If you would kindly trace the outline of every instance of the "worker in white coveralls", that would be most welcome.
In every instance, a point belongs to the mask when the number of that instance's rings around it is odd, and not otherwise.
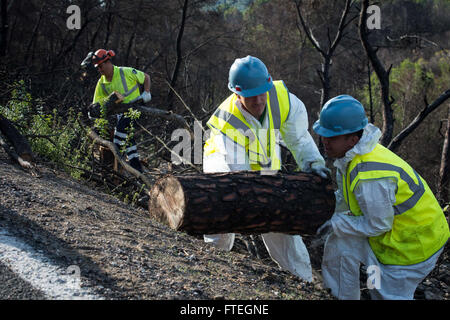
[[[308,131],[308,121],[307,112],[302,101],[288,91],[283,81],[273,81],[264,63],[256,57],[248,56],[244,58],[236,59],[230,68],[228,88],[233,92],[218,108],[207,123],[212,132],[204,147],[203,170],[206,173],[255,170],[281,170],[281,163],[279,143],[282,139],[293,155],[300,169],[305,172],[313,172],[325,178],[329,172],[321,155],[314,141]],[[312,281],[312,271],[308,252],[300,236],[277,233],[265,233],[262,238],[271,257],[282,268],[308,281]],[[210,243],[217,247],[228,251],[232,249],[235,237],[234,233],[204,235],[205,242]]]
[[[407,163],[395,154],[378,143],[382,133],[376,126],[369,124],[363,107],[360,102],[348,95],[341,95],[330,100],[325,104],[313,129],[322,139],[326,154],[333,159],[337,172],[336,210],[331,219],[318,229],[319,236],[326,236],[322,266],[324,284],[332,290],[332,294],[341,299],[360,299],[360,264],[366,265],[368,278],[367,284],[372,299],[413,299],[417,286],[433,269],[450,235],[448,223],[438,202],[424,179]]]

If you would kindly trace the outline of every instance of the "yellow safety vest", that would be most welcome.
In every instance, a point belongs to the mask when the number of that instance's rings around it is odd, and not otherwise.
[[[105,76],[102,75],[97,84],[94,96],[93,103],[99,102],[102,106],[105,100],[112,92],[116,91],[124,96],[124,101],[121,103],[128,103],[136,98],[140,96],[139,84],[143,84],[145,79],[145,74],[141,71],[128,67],[120,67],[114,66],[114,73],[111,82],[107,81]]]
[[[205,143],[204,150],[204,155],[207,156],[217,151],[216,147],[213,142],[213,136],[219,134],[223,134],[232,141],[240,146],[244,147],[249,157],[250,166],[252,170],[262,170],[264,169],[277,170],[281,169],[281,162],[276,153],[276,130],[279,130],[288,117],[290,106],[289,93],[283,81],[274,81],[274,86],[267,93],[268,97],[267,100],[266,111],[269,117],[269,129],[263,134],[259,134],[248,123],[236,105],[237,97],[234,93],[225,100],[207,122],[207,124],[212,131],[211,136]],[[268,139],[260,139],[266,137]]]
[[[424,261],[440,249],[447,241],[450,235],[449,227],[441,207],[424,179],[408,164],[394,153],[378,143],[372,152],[362,155],[357,155],[350,163],[346,173],[343,177],[343,192],[345,199],[352,213],[358,216],[363,214],[353,193],[360,180],[373,180],[383,178],[394,178],[397,182],[396,201],[394,205],[394,220],[391,230],[381,235],[369,238],[369,242],[374,253],[381,263],[395,265],[410,265]]]

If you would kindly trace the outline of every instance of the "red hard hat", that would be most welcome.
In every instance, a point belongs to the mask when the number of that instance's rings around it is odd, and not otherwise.
[[[115,54],[113,50],[109,50],[107,51],[104,49],[98,49],[95,53],[92,58],[94,63],[94,66],[97,67],[102,63],[110,59],[110,58],[115,56]]]

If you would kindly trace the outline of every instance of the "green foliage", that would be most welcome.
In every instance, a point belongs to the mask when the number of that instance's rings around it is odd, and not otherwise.
[[[135,134],[134,121],[140,118],[141,112],[135,109],[129,108],[127,112],[124,113],[124,116],[130,118],[131,120],[130,124],[127,128],[127,139],[125,143],[122,147],[120,151],[123,153],[125,152],[127,147],[131,145],[130,141],[134,138]]]
[[[414,118],[423,106],[424,96],[432,100],[441,94],[443,90],[447,89],[450,82],[450,70],[448,67],[448,58],[444,53],[440,53],[432,60],[428,61],[422,58],[414,62],[408,58],[402,61],[399,66],[392,68],[390,75],[390,94],[395,100],[392,106],[396,123],[396,133],[404,127]],[[380,92],[381,92],[380,84],[374,71],[371,76],[373,114],[375,115],[375,124],[381,125],[381,111],[382,105]],[[366,83],[362,90],[358,91],[357,96],[369,112],[370,100],[369,87]]]
[[[429,104],[440,96],[443,92],[449,88],[450,78],[449,57],[446,52],[439,52],[428,59],[420,58],[414,61],[410,59],[405,59],[396,67],[391,69],[390,80],[390,94],[395,100],[392,106],[394,114],[394,136],[410,124],[414,119],[424,108],[425,104]],[[439,162],[442,152],[443,137],[439,133],[442,119],[447,118],[447,109],[445,103],[427,116],[420,126],[406,138],[395,152],[413,166],[431,185],[432,190],[435,191],[434,184],[439,174]],[[381,100],[380,85],[375,74],[371,75],[372,88],[372,95],[373,113],[375,117],[375,124],[380,127],[382,123],[381,109],[382,105]],[[357,94],[369,113],[370,105],[368,89],[368,84]]]
[[[27,138],[34,153],[61,166],[75,178],[80,178],[81,174],[89,167],[85,152],[89,147],[77,120],[80,114],[76,114],[72,108],[66,111],[64,118],[58,115],[58,109],[53,109],[51,113],[44,112],[42,102],[32,101],[32,97],[27,91],[23,81],[19,81],[13,84],[13,89],[11,92],[11,99],[5,107],[0,106],[0,113],[13,122],[20,132]],[[37,103],[37,107],[33,108]]]
[[[96,130],[98,130],[100,137],[102,137],[104,139],[109,139],[109,124],[108,120],[102,117],[98,118],[97,117],[94,121],[94,125],[93,125]]]
[[[246,10],[251,6],[254,1],[255,0],[221,0],[217,2],[215,7],[218,9],[232,10],[232,11],[236,10],[241,11],[241,12]],[[265,2],[269,0],[267,0],[258,0],[255,2]]]
[[[12,88],[11,94],[11,98],[6,107],[0,106],[0,113],[11,121],[15,123],[19,123],[23,125],[27,125],[26,120],[31,111],[31,95],[26,91],[25,87],[25,83],[22,79],[18,81],[13,83]]]

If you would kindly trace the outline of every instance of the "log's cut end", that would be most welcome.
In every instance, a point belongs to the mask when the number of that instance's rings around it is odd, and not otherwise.
[[[167,224],[174,230],[178,230],[183,223],[183,218],[186,205],[185,198],[182,186],[176,178],[172,177],[165,177],[158,180],[149,192],[149,211],[152,216],[161,222]]]

